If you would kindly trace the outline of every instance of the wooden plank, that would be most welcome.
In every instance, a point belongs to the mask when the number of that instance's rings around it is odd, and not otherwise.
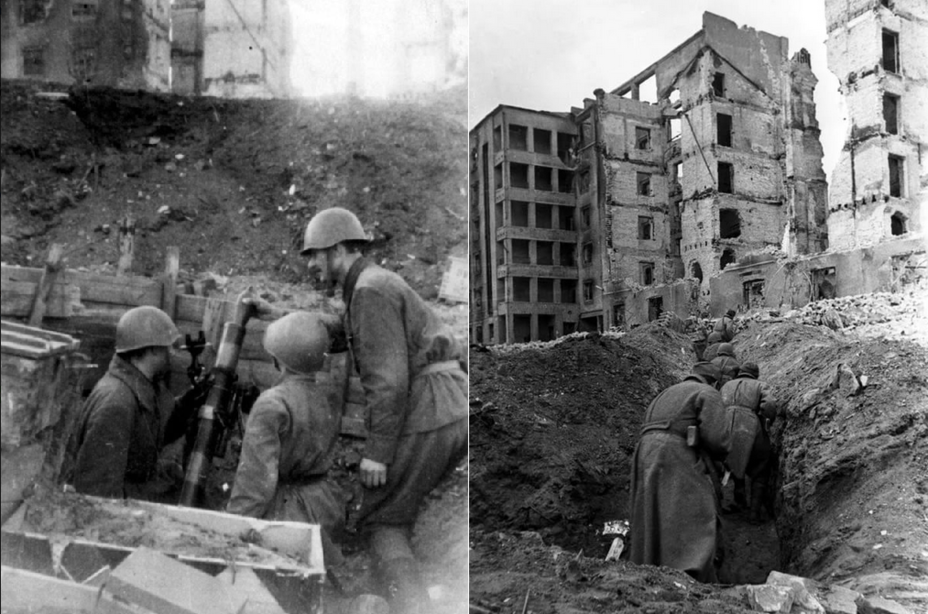
[[[38,284],[34,282],[3,280],[0,292],[0,315],[8,317],[17,317],[26,318],[31,314]],[[80,287],[59,280],[52,284],[44,302],[44,317],[61,318],[69,318],[80,306],[81,298]]]
[[[84,585],[29,571],[3,565],[0,569],[0,589],[0,593],[4,611],[11,610],[54,612],[64,612],[80,614],[139,614],[139,610],[129,605],[120,603],[107,594],[100,595],[97,587]]]
[[[161,280],[162,289],[161,308],[173,321],[176,316],[177,278],[179,271],[179,266],[180,252],[178,246],[168,246],[165,259],[165,270]]]
[[[61,261],[63,254],[63,245],[57,243],[53,243],[49,250],[42,276],[38,284],[28,321],[28,324],[32,326],[39,326],[46,313],[46,302],[49,296],[49,293],[61,268]]]
[[[127,214],[118,227],[118,241],[120,256],[117,266],[117,276],[126,276],[131,269],[134,254],[135,238],[135,221]]]
[[[231,303],[215,298],[208,298],[205,309],[203,313],[202,326],[207,342],[214,348],[218,348],[221,336],[223,326],[226,320],[227,308],[231,310]]]
[[[161,306],[162,284],[157,280],[139,276],[128,276],[119,278],[109,275],[69,269],[59,273],[57,282],[79,286],[81,290],[81,298],[85,301],[121,305],[129,308],[141,305]],[[41,280],[43,269],[2,265],[0,273],[4,287],[8,282],[29,282],[35,284]]]

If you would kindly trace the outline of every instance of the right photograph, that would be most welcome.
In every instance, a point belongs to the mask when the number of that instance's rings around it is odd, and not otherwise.
[[[469,0],[469,149],[470,613],[919,612],[928,610],[928,553],[925,540],[928,448],[928,163],[923,152],[928,139],[928,7],[923,0],[792,0],[746,3],[733,0],[577,2]]]

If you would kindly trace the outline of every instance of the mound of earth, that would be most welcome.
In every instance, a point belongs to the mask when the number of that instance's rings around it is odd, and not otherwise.
[[[184,97],[98,88],[53,92],[54,86],[4,80],[0,92],[0,162],[2,166],[2,261],[23,266],[42,261],[51,242],[65,244],[66,266],[113,270],[119,256],[117,231],[128,215],[133,220],[135,237],[134,273],[160,274],[166,246],[179,246],[181,267],[189,277],[209,271],[225,276],[255,274],[282,281],[303,281],[305,266],[298,254],[306,221],[317,211],[338,204],[356,212],[373,238],[371,255],[387,267],[401,273],[425,297],[436,297],[445,258],[450,254],[463,255],[466,248],[466,133],[459,106],[466,104],[466,90],[445,93],[432,104],[372,102],[358,99],[316,100],[236,100]]]

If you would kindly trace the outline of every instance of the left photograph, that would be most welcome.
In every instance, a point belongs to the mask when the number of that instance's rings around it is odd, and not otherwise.
[[[2,599],[4,612],[50,612],[458,614],[468,609],[467,134],[468,1],[161,0],[61,2],[3,0],[0,100],[2,314]]]

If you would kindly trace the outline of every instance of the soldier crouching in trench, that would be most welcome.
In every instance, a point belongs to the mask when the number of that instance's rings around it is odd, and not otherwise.
[[[631,534],[629,560],[641,564],[662,565],[682,570],[701,582],[717,582],[716,558],[719,527],[718,516],[718,496],[713,474],[712,461],[724,459],[731,447],[731,428],[721,396],[715,387],[720,375],[718,366],[700,361],[683,381],[664,390],[652,401],[645,414],[641,437],[634,452],[631,479]]]
[[[184,476],[180,467],[158,461],[161,449],[183,436],[208,392],[208,386],[194,387],[177,400],[172,396],[166,382],[180,335],[169,315],[154,307],[142,306],[127,311],[117,323],[115,353],[106,373],[94,387],[82,408],[75,433],[68,444],[69,474],[67,480],[78,493],[113,498],[129,498],[175,503]]]

